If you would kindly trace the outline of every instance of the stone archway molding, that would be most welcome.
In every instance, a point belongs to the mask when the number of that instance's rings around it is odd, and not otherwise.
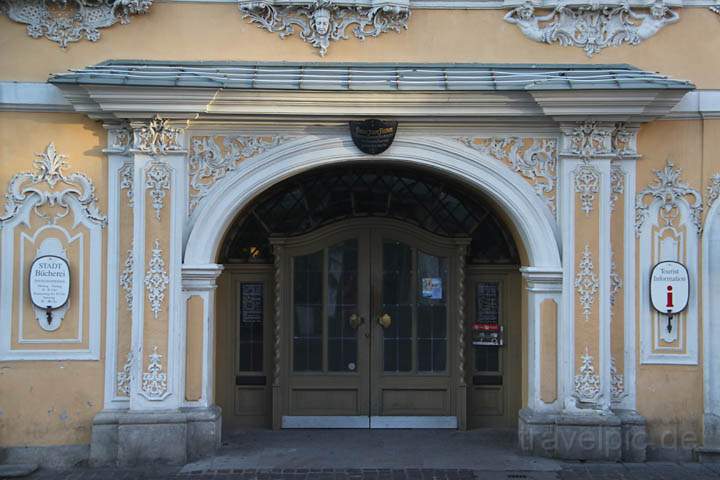
[[[242,163],[233,174],[216,185],[195,214],[190,225],[183,262],[187,266],[213,264],[218,257],[224,235],[237,215],[253,198],[273,185],[304,171],[323,166],[351,162],[384,161],[402,165],[423,167],[448,175],[482,191],[508,216],[527,256],[524,272],[561,272],[561,249],[557,227],[550,213],[530,186],[499,162],[457,142],[438,138],[414,137],[397,138],[389,150],[371,159],[357,150],[348,139],[305,137],[303,139],[289,142]]]

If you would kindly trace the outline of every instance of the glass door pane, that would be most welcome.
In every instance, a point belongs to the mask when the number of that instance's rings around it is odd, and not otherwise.
[[[383,371],[388,372],[407,372],[412,371],[413,345],[413,305],[412,284],[413,264],[412,249],[407,245],[400,242],[390,241],[384,241],[382,259],[382,290],[381,311],[390,317],[390,325],[383,331]]]
[[[328,320],[328,336],[327,340],[328,358],[328,370],[332,372],[356,372],[358,367],[358,341],[356,331],[360,321],[358,303],[358,242],[355,238],[335,245],[328,249],[327,296]]]
[[[417,371],[422,372],[442,372],[446,371],[447,344],[447,258],[435,256],[419,251],[417,261],[417,273],[418,284],[417,303]]]
[[[323,250],[312,254],[294,257],[293,274],[293,291],[294,295],[293,308],[293,370],[298,372],[305,371],[322,371],[323,346],[322,342],[323,334]]]

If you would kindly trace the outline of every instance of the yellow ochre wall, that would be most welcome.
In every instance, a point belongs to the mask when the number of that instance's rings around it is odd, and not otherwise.
[[[30,445],[35,446],[89,444],[92,418],[103,408],[105,296],[106,289],[104,284],[92,287],[90,295],[102,295],[101,326],[101,361],[0,361],[0,447]],[[107,167],[105,157],[101,150],[105,142],[105,133],[100,123],[92,121],[79,114],[56,114],[0,112],[0,192],[4,192],[12,176],[18,172],[34,171],[33,162],[36,153],[42,153],[50,141],[54,142],[59,153],[66,155],[70,166],[64,170],[65,175],[79,170],[88,175],[95,184],[99,209],[107,214]],[[105,255],[103,251],[103,272],[105,272]],[[1,199],[0,209],[4,209],[4,199]]]
[[[640,365],[640,323],[650,321],[649,314],[641,312],[636,319],[636,349],[638,353],[637,380],[637,407],[640,414],[646,417],[648,424],[649,442],[660,448],[690,447],[702,442],[703,418],[702,323],[702,308],[698,308],[699,366],[679,365]],[[636,187],[638,192],[657,180],[652,170],[662,169],[669,158],[677,168],[682,169],[681,180],[704,194],[710,175],[720,171],[720,155],[716,154],[720,132],[720,121],[716,120],[700,121],[661,121],[642,126],[638,138],[638,149],[642,156],[638,163]],[[697,257],[698,278],[702,281],[701,258]],[[638,277],[635,287],[638,297],[640,283],[648,279]],[[699,294],[700,307],[703,299]],[[699,284],[696,291],[702,292]]]
[[[537,43],[525,37],[516,26],[503,21],[505,10],[412,10],[407,30],[400,33],[391,32],[363,41],[354,39],[332,42],[326,56],[322,59],[315,49],[294,35],[284,40],[244,20],[235,4],[156,3],[147,15],[133,15],[130,24],[101,29],[101,38],[98,42],[80,41],[63,50],[55,43],[44,39],[32,39],[26,33],[26,26],[0,17],[0,80],[45,81],[49,74],[86,66],[110,59],[183,60],[221,60],[331,62],[347,61],[368,62],[396,61],[409,62],[583,63],[628,63],[641,68],[692,81],[700,88],[720,88],[720,69],[716,68],[720,42],[720,35],[710,34],[719,28],[717,15],[704,8],[679,8],[680,21],[663,29],[656,35],[636,46],[609,47],[589,59],[580,48]]]
[[[720,88],[720,71],[716,61],[720,47],[720,35],[708,35],[720,27],[717,16],[706,9],[680,9],[681,20],[638,46],[610,47],[590,59],[579,48],[540,44],[525,38],[516,26],[504,22],[502,10],[413,10],[408,30],[399,34],[389,33],[362,42],[354,39],[332,43],[326,57],[295,36],[284,40],[243,20],[235,4],[155,3],[148,15],[132,17],[131,23],[101,30],[102,38],[96,43],[81,41],[63,50],[48,40],[27,37],[26,26],[0,17],[0,80],[45,81],[49,74],[94,64],[109,59],[222,60],[324,62],[356,61],[361,62],[400,61],[404,62],[625,63],[694,82],[699,88]],[[0,362],[0,446],[89,444],[92,417],[103,407],[103,352],[99,361]],[[101,212],[107,213],[107,166],[102,149],[106,142],[101,124],[78,114],[0,113],[0,192],[4,190],[14,173],[33,170],[32,160],[51,140],[70,163],[67,172],[82,171],[94,181]],[[694,366],[640,365],[639,360],[640,322],[647,320],[642,314],[636,318],[638,351],[637,384],[638,409],[647,419],[652,443],[662,443],[686,434],[702,439],[702,367]],[[683,171],[682,179],[703,193],[710,175],[720,170],[720,155],[715,154],[720,133],[720,120],[664,121],[641,127],[638,149],[643,156],[638,163],[637,190],[641,190],[654,180],[652,169],[661,169],[669,156]],[[103,300],[101,347],[104,351],[105,304]],[[104,286],[97,294],[106,295]]]

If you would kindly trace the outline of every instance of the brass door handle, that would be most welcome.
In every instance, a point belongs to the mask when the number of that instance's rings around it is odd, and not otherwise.
[[[349,319],[349,323],[351,327],[355,330],[356,330],[364,323],[364,319],[360,316],[356,314],[352,314]]]
[[[385,329],[389,328],[392,323],[392,319],[390,315],[386,313],[377,318],[378,324],[382,326]]]

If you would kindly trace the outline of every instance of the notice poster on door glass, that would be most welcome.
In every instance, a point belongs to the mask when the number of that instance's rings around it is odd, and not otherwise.
[[[427,277],[422,279],[422,297],[435,300],[443,299],[442,286],[442,279],[437,277]]]
[[[476,289],[476,323],[498,323],[499,315],[499,291],[497,283],[482,282],[477,284]]]
[[[243,324],[254,323],[262,323],[263,319],[263,283],[243,283],[241,286],[241,321]]]

